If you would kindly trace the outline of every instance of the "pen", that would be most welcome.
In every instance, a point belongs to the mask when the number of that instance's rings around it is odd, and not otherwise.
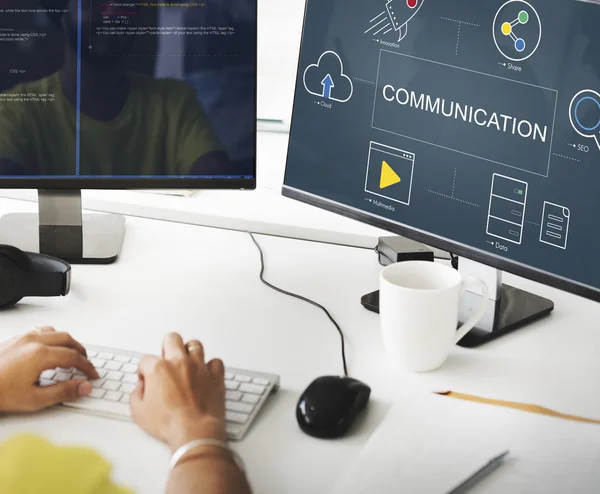
[[[465,492],[475,485],[481,479],[488,475],[499,466],[502,459],[509,454],[509,451],[507,450],[494,458],[459,485],[450,491],[448,494],[461,494]]]

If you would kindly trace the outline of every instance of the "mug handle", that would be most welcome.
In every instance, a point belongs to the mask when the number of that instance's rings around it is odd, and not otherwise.
[[[478,309],[457,331],[456,339],[455,343],[457,343],[470,331],[471,331],[480,320],[486,310],[489,294],[487,286],[484,282],[476,278],[469,277],[462,281],[461,299],[466,291],[468,286],[472,286],[474,285],[480,287],[482,292],[482,300]]]

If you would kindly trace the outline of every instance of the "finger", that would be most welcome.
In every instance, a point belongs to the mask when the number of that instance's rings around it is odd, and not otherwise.
[[[82,380],[71,380],[64,382],[55,384],[50,386],[39,388],[36,392],[36,404],[41,408],[45,408],[60,403],[73,401],[83,396],[87,396],[92,391],[92,386],[90,382]]]
[[[137,424],[138,421],[139,412],[143,401],[144,381],[140,379],[137,384],[130,396],[130,406],[132,417]]]
[[[204,348],[201,342],[197,340],[190,340],[186,345],[187,350],[190,357],[192,359],[199,364],[203,364],[205,359],[204,352]]]
[[[44,326],[42,327],[37,327],[32,330],[33,333],[41,334],[48,333],[52,333],[57,331],[52,327],[50,326]]]
[[[71,348],[77,351],[84,356],[87,356],[87,353],[84,347],[67,333],[61,332],[46,332],[39,335],[38,341],[39,341],[50,346],[58,346]]]
[[[169,333],[165,338],[163,344],[163,355],[165,359],[169,360],[173,359],[175,360],[179,360],[187,357],[187,352],[182,338],[179,334],[175,333]]]
[[[213,376],[220,381],[224,381],[225,369],[224,363],[219,359],[212,359],[208,364],[209,370]]]
[[[47,346],[42,364],[44,365],[43,369],[49,369],[58,367],[65,368],[69,368],[74,367],[81,371],[90,378],[95,379],[99,378],[99,375],[89,360],[76,350],[70,348]]]
[[[138,376],[141,380],[146,376],[151,373],[152,370],[156,364],[160,360],[158,357],[151,355],[146,355],[140,359],[138,366]]]

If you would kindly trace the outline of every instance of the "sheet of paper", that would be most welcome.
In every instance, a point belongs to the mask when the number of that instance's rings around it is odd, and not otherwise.
[[[354,464],[350,465],[333,494],[446,494],[498,454],[508,449],[511,453],[498,468],[469,491],[470,494],[591,494],[600,492],[600,426],[583,424],[500,407],[463,401],[436,395],[417,395],[401,399],[393,407],[367,444]]]

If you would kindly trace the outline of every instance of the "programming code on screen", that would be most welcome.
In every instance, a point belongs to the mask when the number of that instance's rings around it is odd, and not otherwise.
[[[109,0],[0,0],[0,177],[164,178],[178,177],[252,177],[254,172],[256,111],[256,0],[206,0],[202,2],[113,2]]]

